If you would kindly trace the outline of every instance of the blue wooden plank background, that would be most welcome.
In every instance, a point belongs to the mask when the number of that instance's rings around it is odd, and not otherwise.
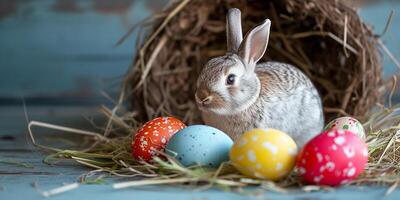
[[[134,52],[135,42],[135,32],[122,46],[114,47],[116,42],[131,26],[148,16],[154,11],[160,9],[168,0],[118,0],[114,1],[94,0],[48,0],[32,1],[0,0],[0,97],[63,96],[73,96],[88,97],[97,96],[101,90],[117,91],[121,78],[127,70]],[[400,6],[399,1],[380,1],[380,4],[373,4],[361,9],[360,14],[368,23],[375,27],[377,33],[382,32],[390,10],[399,10]],[[388,32],[384,35],[383,40],[396,57],[400,57],[400,13],[395,13],[392,23]],[[395,66],[385,55],[384,64],[386,77],[398,71]]]
[[[4,12],[0,16],[0,97],[7,97],[64,95],[89,96],[98,94],[100,90],[108,90],[117,87],[131,60],[135,44],[135,33],[121,46],[115,47],[116,42],[130,27],[149,15],[152,10],[160,9],[164,1],[148,1],[120,0],[114,1],[92,0],[62,0],[16,1],[0,0],[0,10],[10,9],[9,13]]]
[[[102,117],[94,113],[97,106],[108,101],[99,94],[103,90],[115,96],[119,88],[119,84],[131,61],[135,45],[135,33],[121,46],[115,47],[116,41],[133,25],[161,8],[168,0],[4,0],[0,0],[0,160],[14,160],[29,163],[33,168],[20,167],[0,162],[0,199],[40,199],[42,195],[30,184],[37,183],[40,189],[45,190],[57,187],[63,184],[77,181],[77,177],[89,169],[71,163],[55,166],[48,166],[41,162],[43,155],[35,151],[25,136],[27,123],[25,117],[21,99],[27,100],[29,119],[46,121],[67,126],[94,128],[84,117],[94,118],[96,122],[101,122]],[[74,191],[54,197],[54,199],[109,199],[113,198],[154,199],[158,198],[169,199],[296,199],[328,199],[353,198],[376,199],[382,198],[387,188],[382,187],[342,188],[335,192],[298,193],[286,195],[274,193],[266,193],[261,196],[246,196],[214,190],[203,192],[195,192],[185,189],[166,187],[149,187],[116,191],[111,188],[110,183],[115,179],[110,179],[108,184],[100,186],[85,185]],[[380,1],[380,3],[366,6],[360,10],[360,14],[367,22],[375,27],[376,34],[382,33],[390,10],[396,11],[391,26],[382,39],[395,56],[400,59],[400,1]],[[384,73],[386,78],[399,71],[396,67],[385,55],[384,62]],[[400,199],[400,191],[398,190],[384,199]],[[58,133],[40,131],[42,137]]]
[[[389,0],[382,1],[377,1],[380,3],[370,4],[363,8],[359,12],[361,16],[367,23],[373,27],[376,34],[380,34],[383,32],[391,10],[394,12],[394,16],[389,27],[388,31],[383,35],[382,40],[387,47],[395,57],[399,60],[400,58],[400,1],[396,0],[391,1]],[[399,69],[389,58],[385,53],[383,59],[384,73],[384,77],[387,78],[394,74],[399,74]]]

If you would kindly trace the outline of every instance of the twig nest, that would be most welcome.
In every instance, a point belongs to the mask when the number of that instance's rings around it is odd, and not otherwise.
[[[377,41],[369,27],[362,22],[356,11],[339,1],[270,0],[272,1],[254,0],[249,1],[241,0],[186,0],[173,3],[161,13],[155,15],[151,21],[151,26],[144,27],[148,33],[141,42],[141,46],[133,62],[133,66],[126,79],[126,86],[132,102],[132,109],[138,112],[138,120],[146,121],[156,116],[165,115],[175,116],[189,123],[201,122],[201,117],[195,105],[194,95],[197,77],[203,66],[211,57],[222,55],[226,53],[225,23],[225,15],[229,8],[236,7],[242,10],[243,32],[268,17],[272,21],[271,34],[266,55],[262,60],[267,61],[273,60],[293,64],[302,70],[314,82],[322,97],[327,121],[341,115],[349,115],[362,119],[366,113],[380,98],[378,89],[381,83],[381,69],[380,58],[377,48]]]

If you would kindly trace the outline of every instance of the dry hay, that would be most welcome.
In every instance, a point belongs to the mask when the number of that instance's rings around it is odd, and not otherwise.
[[[115,116],[111,118],[114,128],[109,137],[105,137],[103,133],[92,132],[33,121],[29,125],[29,132],[33,144],[40,149],[53,153],[44,158],[44,162],[53,165],[64,160],[71,160],[88,167],[92,170],[82,175],[79,180],[79,184],[89,184],[104,183],[104,176],[111,175],[124,178],[124,182],[118,181],[112,186],[117,189],[146,185],[177,184],[197,190],[202,190],[214,187],[237,192],[249,192],[245,186],[258,186],[250,190],[252,194],[269,190],[283,193],[298,192],[298,189],[309,191],[325,189],[332,190],[328,187],[308,185],[304,184],[297,174],[295,169],[287,178],[277,182],[246,177],[238,172],[229,162],[223,163],[217,169],[198,166],[184,167],[175,159],[162,153],[168,160],[163,160],[156,158],[152,164],[133,160],[131,154],[131,142],[135,132],[140,126],[131,126],[132,119],[131,115]],[[383,108],[370,117],[364,125],[367,136],[366,141],[368,146],[369,158],[365,171],[360,177],[346,184],[359,186],[370,185],[379,185],[390,186],[386,194],[391,193],[399,185],[400,174],[400,105],[389,108]],[[34,127],[49,128],[63,132],[67,132],[82,135],[81,140],[68,142],[76,145],[68,149],[55,148],[41,144],[36,138],[32,131]],[[76,149],[83,143],[82,140],[94,144],[84,149]],[[109,117],[112,111],[103,107],[102,112]],[[125,132],[124,136],[120,135]]]

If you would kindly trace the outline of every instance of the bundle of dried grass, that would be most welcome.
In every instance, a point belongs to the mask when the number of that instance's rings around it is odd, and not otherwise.
[[[132,109],[138,112],[137,120],[145,121],[160,115],[171,115],[182,119],[190,124],[201,122],[198,111],[194,102],[195,83],[198,75],[206,61],[211,57],[221,55],[226,52],[225,32],[225,14],[229,8],[236,7],[243,11],[243,26],[244,32],[267,17],[272,20],[272,27],[269,45],[264,60],[273,60],[290,63],[300,68],[314,82],[322,96],[325,113],[327,120],[340,115],[351,115],[362,119],[367,112],[380,98],[378,88],[381,83],[381,69],[380,58],[377,48],[377,40],[370,29],[361,20],[356,11],[339,1],[304,0],[273,0],[269,1],[255,0],[250,1],[216,0],[185,0],[173,3],[162,12],[154,16],[144,27],[147,36],[139,37],[139,48],[131,69],[126,78],[126,86],[132,105]]]
[[[156,158],[154,163],[147,163],[136,161],[132,158],[130,145],[135,131],[138,127],[130,126],[132,119],[129,115],[121,116],[115,115],[112,119],[112,126],[125,128],[130,134],[121,137],[121,131],[112,131],[110,137],[105,137],[104,134],[81,130],[33,121],[29,125],[29,131],[33,144],[41,149],[53,152],[43,160],[47,163],[54,164],[61,160],[71,160],[93,169],[81,176],[80,182],[85,184],[102,183],[105,175],[110,174],[116,177],[130,178],[124,182],[119,182],[112,185],[116,189],[146,185],[177,184],[195,189],[204,189],[215,187],[241,192],[245,191],[246,186],[258,186],[256,190],[250,190],[253,192],[269,190],[285,193],[292,191],[298,192],[298,188],[305,191],[325,189],[331,189],[323,186],[311,186],[305,185],[295,172],[279,182],[273,182],[259,179],[249,178],[241,174],[228,162],[221,164],[218,169],[199,166],[184,167],[175,159],[162,153],[168,160],[163,160]],[[364,125],[367,135],[366,141],[368,145],[369,157],[368,164],[363,174],[346,185],[388,185],[387,195],[399,185],[400,174],[400,105],[389,108],[383,108],[370,117]],[[31,129],[35,126],[42,127],[85,136],[92,141],[92,145],[84,149],[61,149],[42,145],[36,141]],[[82,144],[82,140],[69,141],[79,146]],[[104,112],[108,117],[111,111],[103,108]]]

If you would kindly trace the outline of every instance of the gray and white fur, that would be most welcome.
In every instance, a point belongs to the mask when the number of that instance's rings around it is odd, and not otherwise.
[[[275,62],[257,63],[265,53],[268,44],[271,22],[267,19],[249,31],[243,39],[242,34],[240,10],[233,8],[228,11],[226,27],[227,31],[227,43],[228,51],[225,55],[211,59],[205,66],[200,75],[197,82],[196,101],[198,106],[201,111],[204,122],[225,132],[235,140],[243,133],[254,128],[274,128],[288,133],[295,141],[301,147],[310,139],[316,135],[322,130],[324,123],[323,111],[320,96],[311,81],[302,72],[292,65]]]

